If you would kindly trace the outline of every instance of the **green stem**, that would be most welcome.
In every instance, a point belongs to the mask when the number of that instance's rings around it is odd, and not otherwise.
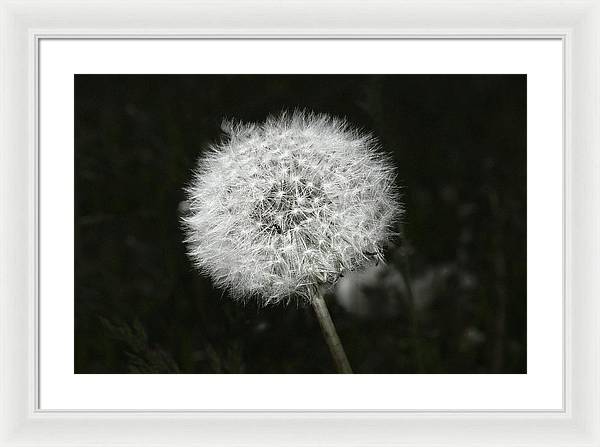
[[[319,322],[321,329],[330,351],[337,369],[339,373],[351,374],[352,370],[332,320],[325,301],[320,292],[317,292],[311,301]]]

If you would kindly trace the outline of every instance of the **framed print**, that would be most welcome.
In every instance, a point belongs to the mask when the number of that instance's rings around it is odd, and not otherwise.
[[[600,257],[597,233],[598,57],[600,6],[595,2],[416,3],[343,6],[330,2],[279,5],[277,12],[265,2],[74,4],[14,2],[2,3],[2,189],[1,402],[1,445],[121,444],[318,445],[494,445],[598,445],[600,426],[597,352],[599,339],[596,266]]]

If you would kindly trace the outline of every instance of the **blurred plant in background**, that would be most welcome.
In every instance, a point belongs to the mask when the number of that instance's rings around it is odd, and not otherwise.
[[[336,300],[344,310],[358,317],[376,319],[397,317],[400,313],[421,312],[426,312],[428,308],[443,291],[447,289],[447,284],[456,273],[455,268],[452,264],[430,267],[419,276],[413,279],[406,278],[397,262],[401,262],[401,255],[395,253],[391,255],[396,262],[375,265],[363,271],[350,272],[341,279],[336,288],[335,293]],[[409,281],[412,290],[407,289]]]
[[[138,320],[134,320],[132,325],[122,322],[111,322],[105,318],[99,317],[107,333],[116,340],[123,343],[125,355],[127,359],[129,373],[180,373],[179,368],[169,353],[158,347],[149,345],[148,338],[144,328]]]

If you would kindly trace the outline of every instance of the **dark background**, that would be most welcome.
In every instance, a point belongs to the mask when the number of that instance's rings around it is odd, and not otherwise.
[[[185,197],[182,189],[189,181],[197,158],[210,142],[221,137],[220,124],[224,117],[261,122],[269,114],[297,108],[347,117],[349,122],[375,134],[395,161],[406,207],[401,237],[388,254],[388,266],[355,278],[345,290],[331,293],[326,298],[354,371],[358,373],[526,373],[526,76],[512,75],[76,75],[75,84],[75,373],[326,373],[335,371],[311,308],[297,306],[260,308],[254,303],[240,305],[212,286],[210,280],[194,271],[186,255],[179,218]]]

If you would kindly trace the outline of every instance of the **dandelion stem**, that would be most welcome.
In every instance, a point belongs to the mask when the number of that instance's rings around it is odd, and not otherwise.
[[[311,301],[319,322],[321,329],[330,351],[337,369],[339,373],[351,374],[352,370],[345,352],[338,335],[324,299],[321,293],[317,292]]]

